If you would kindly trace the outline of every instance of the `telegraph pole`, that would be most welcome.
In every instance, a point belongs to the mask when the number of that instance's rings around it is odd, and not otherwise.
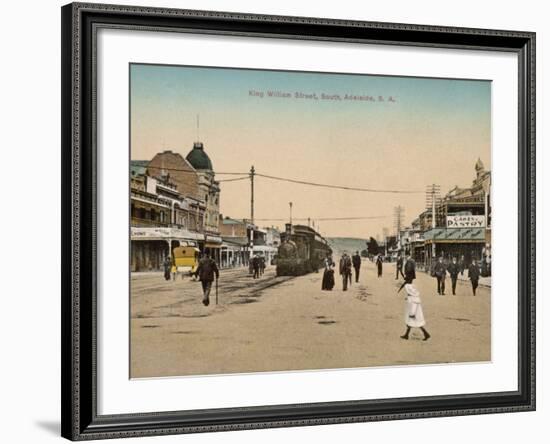
[[[400,206],[394,207],[394,223],[396,232],[396,236],[397,244],[400,252],[402,250],[401,237],[401,231],[403,222],[404,214],[404,209],[403,207],[399,205]]]
[[[439,197],[440,191],[440,186],[435,184],[427,186],[426,193],[426,208],[431,207],[432,219],[432,229],[436,229],[436,202],[441,198]],[[435,243],[432,243],[432,257],[435,257],[436,253],[436,248]]]
[[[400,237],[400,232],[402,228],[404,212],[404,208],[402,206],[398,206],[394,208],[394,221],[396,232],[397,238],[399,241]]]
[[[383,239],[385,247],[385,256],[387,256],[388,252],[388,246],[387,244],[389,235],[389,231],[387,227],[383,227],[382,231],[383,233]]]
[[[255,170],[254,166],[251,166],[250,172],[251,190],[251,223],[254,224],[254,182]]]
[[[252,164],[250,171],[251,191],[251,226],[250,230],[249,249],[249,264],[251,264],[253,254],[254,226],[254,183],[255,169]],[[252,268],[250,265],[249,269],[249,273],[252,273]]]

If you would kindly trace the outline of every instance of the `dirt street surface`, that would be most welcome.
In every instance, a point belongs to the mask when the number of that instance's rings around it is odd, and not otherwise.
[[[436,279],[418,271],[415,283],[421,294],[427,329],[432,337],[424,343],[421,331],[413,329],[409,341],[399,338],[404,332],[404,291],[396,292],[403,279],[395,280],[395,264],[384,264],[383,278],[378,278],[373,264],[363,260],[360,281],[344,293],[340,276],[336,275],[336,285],[333,291],[321,291],[322,272],[298,277],[275,277],[275,267],[269,267],[260,279],[254,280],[245,268],[222,270],[219,282],[219,304],[215,305],[215,290],[213,285],[210,307],[203,306],[201,284],[189,278],[165,281],[161,273],[132,275],[131,282],[131,373],[132,378],[184,375],[238,373],[272,371],[457,362],[478,362],[491,360],[490,313],[490,288],[480,287],[474,297],[468,282],[458,282],[456,297],[451,294],[451,282],[448,276],[445,296],[438,296]]]

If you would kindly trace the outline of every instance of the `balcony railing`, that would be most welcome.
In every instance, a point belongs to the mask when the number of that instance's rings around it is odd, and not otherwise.
[[[136,217],[132,217],[131,220],[131,226],[138,227],[169,227],[171,224],[167,222],[163,222],[156,220],[138,218]]]

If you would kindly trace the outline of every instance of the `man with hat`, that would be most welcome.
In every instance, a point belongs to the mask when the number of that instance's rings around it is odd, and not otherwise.
[[[217,282],[219,275],[219,270],[217,265],[215,261],[210,257],[208,253],[204,253],[194,274],[199,277],[200,282],[201,281],[203,292],[203,299],[202,301],[205,306],[209,306],[209,296],[214,278],[214,276]]]

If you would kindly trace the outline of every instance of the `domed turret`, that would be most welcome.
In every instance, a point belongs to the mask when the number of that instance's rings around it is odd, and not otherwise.
[[[197,170],[213,170],[212,163],[209,157],[204,150],[203,142],[194,142],[193,148],[186,157],[186,160]]]

